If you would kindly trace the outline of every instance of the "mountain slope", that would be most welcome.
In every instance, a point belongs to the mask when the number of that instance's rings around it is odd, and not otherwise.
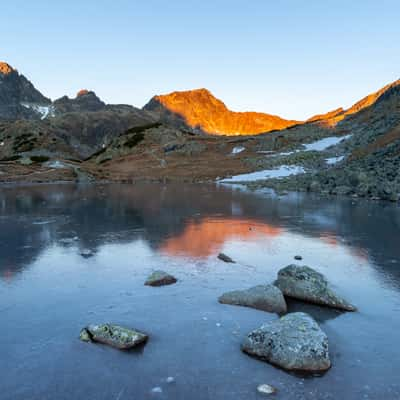
[[[198,89],[196,90],[175,92],[165,95],[154,96],[144,108],[146,110],[155,112],[162,121],[181,128],[189,128],[199,133],[204,133],[229,136],[258,134],[288,127],[297,124],[299,121],[286,120],[274,115],[252,112],[234,112],[229,110],[223,102],[216,98],[206,89]]]
[[[335,116],[329,119],[297,126],[293,129],[279,132],[279,136],[285,140],[285,147],[270,158],[266,157],[262,164],[263,169],[271,168],[272,161],[274,169],[284,165],[299,166],[304,168],[305,172],[285,178],[274,180],[269,179],[254,185],[264,187],[271,187],[281,190],[305,190],[324,193],[398,201],[400,196],[400,81],[397,81],[366,97],[344,112],[340,119]],[[323,149],[313,146],[309,152],[303,145],[323,138],[334,144]],[[273,138],[263,137],[264,142]]]
[[[323,122],[328,125],[332,126],[336,125],[347,117],[357,113],[373,105],[386,93],[390,91],[391,89],[399,86],[400,80],[397,80],[385,86],[377,91],[366,96],[357,102],[347,109],[339,108],[324,114],[314,116],[308,119],[306,122]]]
[[[26,77],[13,68],[8,64],[4,62],[0,62],[0,119],[12,120],[25,118],[30,119],[41,118],[46,111],[46,107],[52,102],[40,93]]]

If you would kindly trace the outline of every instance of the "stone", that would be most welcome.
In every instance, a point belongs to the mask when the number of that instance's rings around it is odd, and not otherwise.
[[[275,285],[282,291],[285,296],[317,304],[336,308],[347,311],[356,311],[356,307],[352,305],[337,295],[331,290],[325,277],[320,273],[307,266],[302,266],[290,265],[278,271],[278,278],[275,282]]]
[[[164,271],[158,270],[159,271],[154,271],[147,279],[145,283],[145,285],[150,286],[160,286],[169,285],[173,284],[177,282],[177,279],[173,276],[169,274]]]
[[[316,373],[320,373],[329,369],[331,365],[328,347],[328,339],[326,335],[320,328],[313,318],[302,312],[286,314],[278,320],[267,323],[263,325],[259,328],[249,333],[242,344],[242,351],[253,356],[289,371],[294,371]]]
[[[297,255],[293,258],[296,260],[302,260],[302,256],[298,255]]]
[[[24,157],[20,159],[19,162],[22,165],[28,166],[33,164],[33,162],[30,157]]]
[[[89,249],[83,249],[80,254],[81,254],[81,256],[85,258],[89,258],[93,256],[94,255],[93,251],[92,251]]]
[[[225,293],[217,299],[223,304],[228,304],[248,307],[274,313],[285,313],[287,310],[287,306],[283,295],[280,289],[272,285],[260,285],[244,290],[238,290]]]
[[[88,342],[97,342],[109,345],[118,349],[124,350],[133,348],[141,344],[146,343],[148,339],[148,335],[133,329],[123,327],[111,324],[106,324],[96,325],[92,324],[82,329],[80,335],[80,340]]]
[[[220,253],[217,258],[227,263],[235,263],[235,261],[231,258],[225,254],[224,253]]]

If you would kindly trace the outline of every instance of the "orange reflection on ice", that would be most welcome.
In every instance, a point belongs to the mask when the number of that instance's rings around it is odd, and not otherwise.
[[[349,246],[348,249],[351,254],[360,261],[365,262],[369,261],[368,260],[368,254],[367,250],[357,247],[353,246]],[[327,233],[325,233],[320,236],[320,240],[329,245],[333,247],[337,247],[339,244],[339,242],[337,238],[331,234]]]
[[[253,220],[235,218],[229,219],[226,218],[216,219],[207,218],[200,221],[190,221],[186,226],[184,231],[179,236],[168,239],[161,248],[161,252],[174,256],[179,255],[185,255],[195,257],[207,257],[218,252],[223,246],[225,242],[231,239],[237,238],[241,239],[260,238],[265,237],[269,238],[279,236],[283,229],[266,224],[257,222]]]
[[[328,233],[325,233],[320,236],[320,240],[327,244],[335,247],[338,245],[338,241],[336,237]]]

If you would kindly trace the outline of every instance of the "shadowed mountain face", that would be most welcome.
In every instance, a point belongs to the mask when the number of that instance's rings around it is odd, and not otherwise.
[[[0,61],[0,161],[17,160],[28,157],[65,158],[84,159],[98,151],[107,143],[130,128],[154,122],[154,118],[149,112],[127,105],[106,105],[93,91],[83,90],[79,91],[76,97],[72,99],[65,96],[53,102],[41,94],[23,75],[6,63]]]
[[[189,128],[199,133],[203,133],[232,136],[239,135],[250,135],[264,133],[274,130],[283,129],[298,123],[298,121],[286,120],[274,115],[252,112],[234,112],[229,110],[223,102],[216,98],[207,89],[198,89],[189,91],[177,92],[153,97],[144,109],[149,111],[153,111],[157,113],[161,121],[168,123],[181,128]]]
[[[54,105],[57,113],[78,112],[86,111],[91,112],[99,111],[106,108],[106,104],[92,91],[82,90],[77,93],[76,98],[72,99],[66,96],[54,101]]]
[[[11,120],[18,119],[28,119],[37,118],[40,114],[32,105],[34,104],[36,107],[49,105],[51,101],[42,95],[25,76],[20,74],[8,64],[0,61],[0,119],[7,119]]]

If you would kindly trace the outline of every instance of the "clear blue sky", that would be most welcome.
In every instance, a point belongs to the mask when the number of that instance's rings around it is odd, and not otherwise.
[[[0,58],[19,69],[46,95],[54,99],[65,94],[72,96],[81,88],[93,89],[107,102],[132,104],[141,107],[155,94],[201,87],[208,88],[234,110],[254,110],[300,119],[341,106],[347,106],[367,94],[400,77],[400,0],[250,0],[244,1],[228,0],[141,0],[71,0],[67,1],[43,0],[28,1],[13,0],[2,2],[0,13]]]

